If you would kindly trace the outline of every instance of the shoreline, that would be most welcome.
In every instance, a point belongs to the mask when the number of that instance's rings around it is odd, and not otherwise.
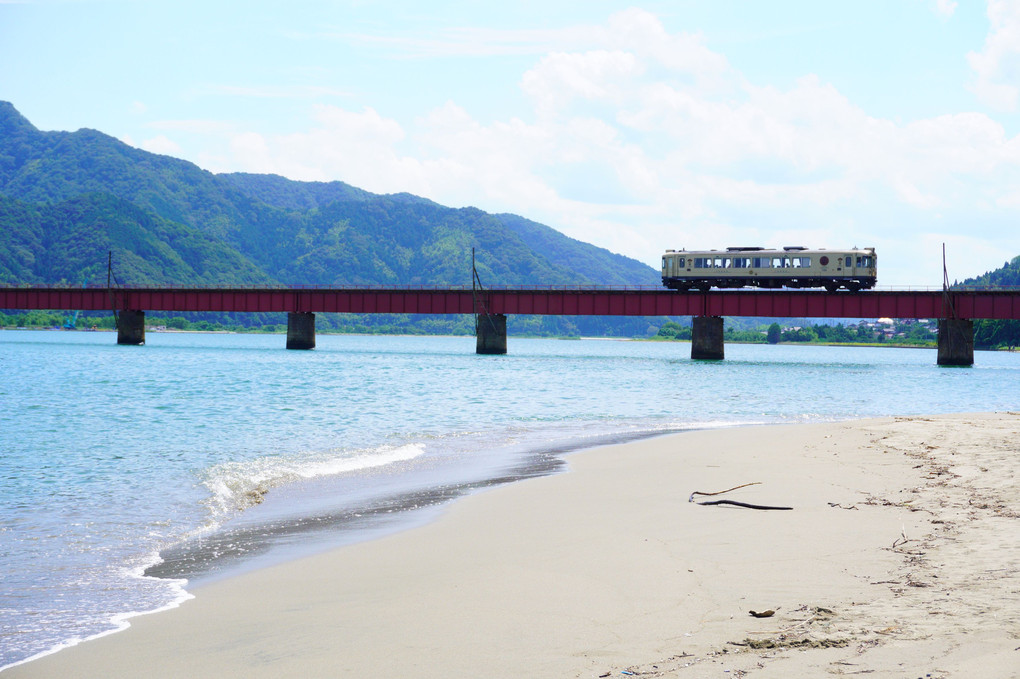
[[[1013,466],[1020,415],[1003,413],[874,419],[816,424],[765,425],[691,431],[586,449],[565,456],[569,471],[498,486],[447,505],[439,519],[421,527],[195,587],[194,598],[172,610],[132,618],[131,627],[4,670],[4,676],[153,676],[580,676],[697,676],[729,670],[732,676],[814,676],[831,670],[872,672],[879,676],[968,676],[968,667],[987,677],[1013,676],[1020,664],[1020,541],[1015,540],[1020,515]],[[721,496],[748,503],[794,506],[788,513],[688,503],[692,491],[713,492],[747,482],[761,483]],[[750,617],[749,612],[775,610],[769,618]]]
[[[899,349],[937,349],[937,342],[928,344],[885,342],[848,342],[844,343],[832,342],[787,342],[777,342],[774,346],[833,347],[853,347]],[[507,337],[518,339],[532,339],[637,342],[669,342],[691,344],[691,339],[668,339],[652,337],[575,336],[511,335]],[[286,335],[286,331],[265,331],[257,329],[231,330],[156,329],[147,327],[145,332],[157,334],[224,334],[247,335]],[[464,335],[408,333],[404,334],[384,333],[350,333],[327,330],[318,330],[316,335],[369,337],[378,336],[401,337],[429,337],[474,338],[473,334]],[[51,327],[26,327],[0,326],[0,330],[80,332],[84,333],[99,332],[113,333],[116,329],[104,328],[67,330],[63,328]],[[1013,353],[1020,351],[1019,347],[1009,348],[975,347],[975,351],[1000,352]],[[768,343],[734,340],[726,340],[726,344],[764,345]]]
[[[896,349],[920,349],[933,350],[937,349],[937,342],[926,344],[912,344],[889,342],[858,343],[816,342],[779,342],[772,346],[825,347],[850,347]],[[542,339],[572,341],[572,340],[633,342],[669,342],[691,344],[691,339],[663,339],[652,337],[620,337],[513,335],[507,336],[517,339]],[[163,334],[219,334],[248,335],[286,335],[285,331],[239,330],[195,330],[161,329],[147,328],[146,333]],[[329,336],[346,336],[369,337],[378,336],[401,337],[429,337],[472,338],[471,334],[458,335],[440,334],[435,335],[414,333],[403,334],[381,333],[349,333],[324,330],[318,330],[316,335]],[[33,331],[69,331],[63,328],[47,327],[0,327],[0,330]],[[1015,353],[1020,351],[1020,347],[975,347],[974,351]],[[726,344],[760,345],[768,343],[734,340],[726,340]],[[73,332],[116,332],[116,330],[107,328],[74,330]]]

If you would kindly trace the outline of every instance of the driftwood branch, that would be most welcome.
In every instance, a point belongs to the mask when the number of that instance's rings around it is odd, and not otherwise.
[[[784,506],[775,506],[759,505],[727,500],[714,500],[716,501],[695,502],[695,504],[704,505],[723,505],[723,504],[759,510],[792,510],[792,507]]]

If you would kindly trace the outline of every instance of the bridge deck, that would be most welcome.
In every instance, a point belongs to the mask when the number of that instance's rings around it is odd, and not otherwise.
[[[503,314],[644,316],[732,316],[834,318],[952,318],[942,291],[872,291],[859,293],[785,290],[770,291],[754,290],[681,293],[667,290],[594,288],[580,289],[494,289],[475,295],[470,289],[280,288],[222,289],[202,288],[0,288],[0,309],[109,310],[216,312],[299,312],[465,314],[481,311]],[[1020,290],[954,290],[949,297],[956,317],[966,319],[1020,319]]]

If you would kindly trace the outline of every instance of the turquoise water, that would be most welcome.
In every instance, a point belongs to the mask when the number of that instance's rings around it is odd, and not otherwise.
[[[0,666],[122,626],[132,614],[173,605],[186,597],[183,580],[199,581],[428,520],[444,502],[481,487],[558,469],[565,451],[617,440],[691,428],[754,423],[821,421],[878,415],[1003,410],[1020,407],[1020,355],[978,352],[974,368],[937,368],[934,350],[728,345],[723,362],[691,362],[689,343],[529,340],[510,338],[507,356],[475,356],[473,338],[319,336],[314,352],[285,351],[283,336],[149,333],[146,347],[119,347],[110,333],[2,331],[0,335],[0,484]]]

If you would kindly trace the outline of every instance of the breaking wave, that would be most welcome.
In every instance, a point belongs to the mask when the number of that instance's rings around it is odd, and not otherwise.
[[[277,487],[302,480],[359,471],[414,459],[424,454],[425,448],[421,442],[397,446],[381,446],[373,449],[353,451],[335,451],[318,455],[267,456],[247,461],[222,463],[208,468],[201,483],[211,492],[208,502],[214,523],[219,523],[226,517],[261,503],[268,492]]]

